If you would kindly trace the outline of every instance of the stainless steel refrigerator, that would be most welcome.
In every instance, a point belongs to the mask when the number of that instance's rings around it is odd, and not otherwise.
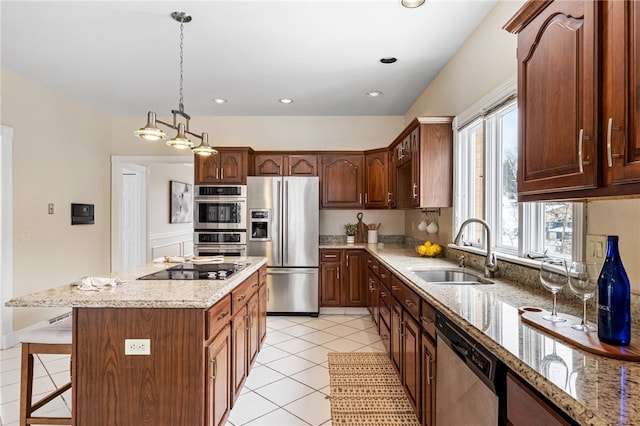
[[[307,315],[318,316],[319,309],[319,177],[247,177],[247,256],[268,256],[267,271],[267,286],[268,292],[267,313]]]

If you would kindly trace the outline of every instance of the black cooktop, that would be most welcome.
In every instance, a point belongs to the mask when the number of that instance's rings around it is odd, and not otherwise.
[[[249,265],[245,263],[230,263],[208,264],[202,264],[184,263],[145,276],[139,277],[138,280],[221,280],[229,278],[231,275]]]

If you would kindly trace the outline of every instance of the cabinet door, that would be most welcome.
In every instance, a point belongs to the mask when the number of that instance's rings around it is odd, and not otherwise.
[[[321,192],[322,196],[321,203],[321,208],[362,208],[363,204],[363,155],[325,155],[321,157]]]
[[[571,424],[562,417],[555,409],[529,389],[529,388],[510,372],[508,372],[506,381],[507,411],[507,424],[521,426],[532,426],[543,425],[554,426],[567,425]]]
[[[220,183],[242,184],[246,184],[246,178],[247,174],[246,165],[246,154],[243,152],[220,152]]]
[[[248,355],[248,360],[247,373],[257,358],[260,343],[259,326],[259,297],[256,291],[247,303],[247,318],[248,322],[247,327],[248,332],[247,337],[248,341],[247,345]]]
[[[344,250],[345,271],[342,275],[342,280],[341,285],[342,291],[342,306],[353,307],[362,307],[366,306],[365,279],[366,252],[362,250]]]
[[[416,135],[416,152],[412,160],[413,179],[412,188],[418,196],[411,199],[418,202],[412,207],[452,207],[453,193],[453,140],[452,117],[427,117],[419,127],[419,131]]]
[[[205,400],[207,405],[206,409],[207,415],[206,424],[209,426],[216,426],[223,425],[230,411],[231,367],[230,362],[231,356],[231,343],[229,327],[228,324],[220,330],[220,331],[206,349],[207,355],[206,378],[206,395]]]
[[[340,266],[340,250],[335,250],[329,251],[323,250],[321,254],[322,260],[320,266],[320,306],[325,307],[337,307],[341,305]],[[324,259],[331,257],[336,259],[329,261]]]
[[[423,333],[421,342],[422,362],[421,400],[422,404],[421,412],[422,414],[422,426],[435,426],[435,420],[436,376],[436,346],[435,341]]]
[[[397,208],[397,195],[396,191],[397,185],[397,167],[398,165],[397,150],[391,147],[389,151],[388,184],[387,203],[389,208]]]
[[[410,142],[409,146],[411,154],[411,207],[420,207],[420,192],[421,188],[420,181],[420,154],[421,150],[420,143],[420,126],[419,128],[414,129],[409,136]]]
[[[194,165],[195,179],[194,181],[196,185],[203,184],[213,184],[219,182],[220,170],[220,154],[213,155],[207,156],[194,155]]]
[[[282,176],[284,172],[284,160],[285,156],[277,154],[259,154],[254,156],[254,167],[256,176]]]
[[[588,1],[557,1],[551,3],[519,32],[517,50],[518,72],[519,143],[518,162],[518,190],[521,201],[530,195],[596,187],[598,160],[596,127],[595,123],[598,87],[596,56],[597,48],[595,40],[598,2]]]
[[[413,406],[418,418],[420,418],[420,410],[421,406],[420,401],[420,382],[421,370],[420,355],[421,351],[420,347],[420,329],[418,323],[413,319],[404,310],[403,314],[402,335],[402,380],[407,394]]]
[[[288,164],[286,169],[286,173],[290,176],[318,176],[317,163],[317,155],[289,155],[286,159]]]
[[[259,347],[262,346],[266,337],[267,313],[268,293],[268,289],[265,283],[260,285],[258,296],[259,294],[259,316],[258,320],[259,324]]]
[[[365,208],[388,208],[388,151],[380,152],[366,154],[365,159]]]
[[[402,334],[403,330],[402,321],[402,308],[394,298],[391,298],[391,303],[389,307],[391,318],[390,330],[391,336],[391,343],[390,356],[393,363],[402,378],[403,373],[402,366],[403,366],[402,359]]]
[[[239,395],[247,375],[247,318],[246,307],[242,307],[232,318],[232,354],[231,358],[232,362],[232,379],[231,406],[233,406]]]
[[[634,1],[609,1],[607,5],[605,20],[605,67],[604,71],[605,85],[603,98],[605,138],[605,164],[608,170],[607,183],[615,185],[640,182],[640,68],[639,64],[640,34],[640,4]]]

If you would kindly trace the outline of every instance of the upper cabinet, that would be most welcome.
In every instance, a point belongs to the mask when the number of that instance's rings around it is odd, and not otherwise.
[[[219,153],[209,156],[204,156],[194,155],[194,161],[195,177],[194,181],[196,185],[207,184],[246,184],[246,178],[250,171],[250,159],[252,152],[250,148],[236,148],[232,150],[218,149]]]
[[[506,24],[505,29],[518,34],[518,98],[519,116],[518,189],[520,201],[580,198],[640,193],[640,158],[638,132],[635,126],[638,115],[636,101],[638,94],[637,42],[638,37],[637,8],[635,2],[615,1],[530,1]]]
[[[280,153],[262,153],[254,155],[255,176],[318,176],[317,165],[317,156],[313,154],[292,155]]]
[[[321,166],[320,171],[321,193],[321,208],[363,208],[363,166],[364,160],[363,155],[345,153],[343,154],[323,155],[319,156]]]
[[[453,175],[453,144],[452,117],[418,117],[412,121],[394,142],[391,147],[392,153],[392,160],[395,165],[395,179],[391,183],[391,198],[398,208],[441,207],[450,207],[452,203]]]
[[[387,208],[389,205],[389,163],[388,159],[389,155],[387,148],[378,150],[365,152],[364,184],[365,188],[364,195],[364,208]]]

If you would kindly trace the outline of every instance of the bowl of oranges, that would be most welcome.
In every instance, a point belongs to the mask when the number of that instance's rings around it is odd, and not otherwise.
[[[418,255],[426,257],[436,257],[442,254],[443,250],[442,246],[437,243],[433,243],[430,241],[425,241],[423,244],[416,246],[415,250]]]

